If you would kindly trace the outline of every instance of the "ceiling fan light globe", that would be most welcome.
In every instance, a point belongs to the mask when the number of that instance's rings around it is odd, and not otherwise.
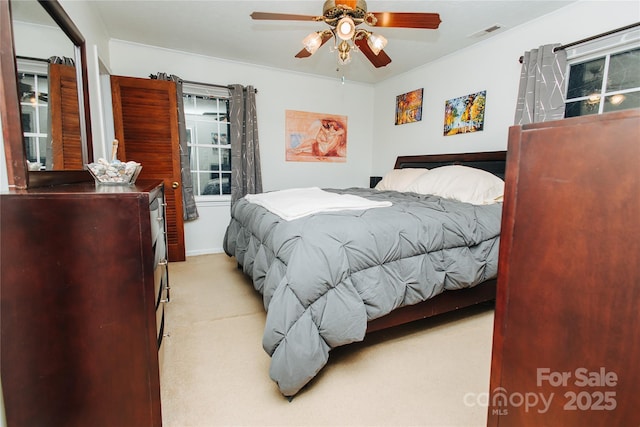
[[[374,34],[370,34],[367,39],[367,43],[370,48],[375,55],[377,55],[386,47],[387,43],[387,39],[383,36]]]
[[[312,54],[316,52],[322,43],[322,38],[319,32],[313,32],[307,36],[303,39],[302,43],[307,51]]]
[[[355,32],[355,24],[353,20],[349,17],[344,17],[337,22],[336,29],[336,33],[339,38],[343,40],[349,40],[354,36]]]

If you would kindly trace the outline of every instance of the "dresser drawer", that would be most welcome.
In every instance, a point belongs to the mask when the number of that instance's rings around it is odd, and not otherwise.
[[[156,335],[158,348],[159,352],[162,348],[162,342],[165,335],[167,335],[165,331],[166,322],[165,313],[165,306],[168,301],[169,296],[168,279],[167,269],[160,267],[156,270],[160,271],[160,274],[158,290],[156,301]]]
[[[161,380],[162,382],[162,373],[164,370],[164,350],[166,345],[164,342],[164,338],[169,336],[165,331],[166,321],[164,306],[164,304],[161,304],[157,312],[157,321],[158,329],[157,336],[158,358],[159,368]]]
[[[162,193],[152,201],[150,205],[150,219],[151,225],[152,245],[154,253],[154,269],[158,267],[159,264],[166,264],[168,258],[166,240],[164,199]]]
[[[164,220],[164,201],[162,196],[157,196],[150,204],[150,218],[151,226],[152,244],[155,244],[158,238],[162,234],[163,236],[165,231]]]
[[[153,247],[154,253],[154,268],[156,268],[160,265],[166,265],[167,261],[167,250],[166,241],[163,233],[155,242]]]
[[[162,340],[165,335],[165,305],[169,300],[168,263],[168,259],[166,239],[164,191],[159,191],[156,196],[150,203],[149,207],[150,211],[151,234],[152,240],[152,250],[154,258],[153,272],[154,280],[154,290],[157,340],[158,350],[162,349]]]
[[[164,335],[160,338],[158,348],[158,359],[160,375],[160,379],[161,383],[163,382],[164,362],[164,351],[166,344],[164,344]]]
[[[159,265],[154,272],[154,293],[156,300],[155,309],[156,307],[156,311],[162,302],[169,302],[169,298],[168,273],[166,265]]]
[[[156,317],[157,337],[158,345],[159,347],[161,342],[164,330],[164,320],[165,322],[164,313],[164,303],[160,303],[160,304],[156,311]]]

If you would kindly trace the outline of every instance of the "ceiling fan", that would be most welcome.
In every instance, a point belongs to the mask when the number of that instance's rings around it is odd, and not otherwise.
[[[343,65],[351,61],[351,51],[360,50],[376,68],[383,67],[389,64],[391,60],[383,50],[387,43],[385,38],[366,29],[357,27],[363,23],[371,27],[385,27],[427,29],[437,29],[441,21],[438,13],[384,12],[367,12],[366,0],[325,0],[323,8],[323,14],[318,16],[260,12],[252,12],[251,17],[255,20],[283,20],[325,22],[331,28],[320,31],[316,31],[310,34],[302,41],[304,48],[294,56],[298,58],[305,58],[311,56],[323,45],[332,38],[335,40],[333,50],[338,50],[338,62]]]

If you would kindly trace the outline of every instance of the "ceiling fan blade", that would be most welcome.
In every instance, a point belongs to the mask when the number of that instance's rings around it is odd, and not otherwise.
[[[304,48],[294,56],[297,58],[306,58],[311,56],[312,54],[305,48]]]
[[[389,64],[392,60],[390,58],[382,49],[377,56],[371,49],[365,39],[356,39],[355,42],[359,49],[370,61],[373,65],[377,68],[383,67]]]
[[[324,32],[324,33],[320,35],[322,36],[322,40],[320,45],[318,49],[324,45],[327,41],[333,37],[332,33],[330,32]],[[294,56],[297,58],[304,58],[308,57],[312,55],[306,48],[304,48]]]
[[[316,16],[307,15],[285,14],[280,13],[258,12],[254,12],[250,15],[253,20],[284,20],[307,21],[317,21]]]
[[[407,28],[430,29],[437,29],[442,21],[441,21],[439,13],[423,13],[401,12],[374,12],[373,14],[377,19],[376,27],[390,27]]]

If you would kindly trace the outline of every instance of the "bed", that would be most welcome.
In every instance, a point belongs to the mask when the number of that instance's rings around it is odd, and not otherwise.
[[[329,199],[368,201],[370,205],[321,210],[288,218],[271,202],[288,191],[245,196],[233,205],[223,245],[227,255],[235,257],[239,268],[252,279],[254,287],[262,296],[267,316],[263,338],[263,348],[271,357],[270,375],[284,396],[291,398],[310,382],[326,364],[332,348],[363,340],[367,333],[495,299],[501,210],[506,151],[447,155],[398,156],[395,166],[375,188],[313,189]],[[453,200],[448,193],[440,193],[441,174],[472,173],[466,178],[481,176],[470,187],[486,179],[491,183],[491,192],[482,187],[482,199],[475,191],[471,199]],[[395,178],[410,175],[411,179],[401,183]],[[503,183],[498,196],[495,180]],[[292,189],[292,196],[299,196],[302,189]]]

